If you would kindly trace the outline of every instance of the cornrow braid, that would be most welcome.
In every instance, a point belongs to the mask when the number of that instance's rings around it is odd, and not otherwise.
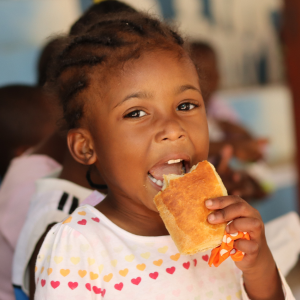
[[[60,59],[61,59],[67,55],[71,50],[79,44],[95,44],[95,43],[106,46],[110,46],[114,47],[116,46],[118,47],[122,45],[122,41],[113,37],[101,36],[100,37],[96,36],[81,36],[74,38],[74,40],[69,44],[67,48],[63,50],[63,51],[60,55]]]
[[[148,15],[140,13],[120,13],[108,17],[88,26],[76,36],[70,36],[62,38],[56,50],[48,79],[47,86],[56,92],[63,108],[64,119],[68,129],[78,127],[85,114],[87,104],[89,100],[84,92],[90,85],[93,79],[94,69],[102,76],[102,80],[97,81],[103,83],[108,77],[122,69],[122,66],[125,62],[139,58],[143,53],[157,50],[177,52],[181,57],[185,51],[185,45],[184,41],[178,33],[166,25]]]
[[[126,25],[125,27],[121,28],[121,29],[129,31],[133,31],[141,35],[145,34],[145,33],[141,25],[135,23],[125,19],[126,20],[108,20],[102,21],[91,26],[87,31],[88,32],[92,32],[97,29],[106,25]]]
[[[94,66],[101,63],[105,58],[105,56],[97,57],[99,56],[90,55],[88,55],[82,58],[66,58],[61,60],[61,64],[60,69],[57,70],[56,77],[60,77],[58,76],[66,69],[70,67],[75,67],[77,66],[82,67],[86,65],[90,66]]]

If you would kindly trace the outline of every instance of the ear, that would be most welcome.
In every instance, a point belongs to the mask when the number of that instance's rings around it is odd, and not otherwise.
[[[90,133],[88,130],[81,128],[75,128],[77,129],[72,129],[68,132],[67,139],[69,150],[74,159],[78,162],[85,165],[90,165],[95,163],[97,159],[96,154],[94,150],[92,138]]]

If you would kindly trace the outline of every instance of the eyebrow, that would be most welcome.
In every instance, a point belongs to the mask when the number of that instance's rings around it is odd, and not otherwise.
[[[121,105],[125,102],[133,98],[146,99],[148,99],[152,97],[152,94],[145,92],[137,92],[128,95],[113,108],[115,108]],[[180,87],[175,90],[175,94],[177,95],[184,92],[188,90],[192,90],[196,91],[201,94],[201,91],[197,88],[192,85],[187,84],[187,85],[180,86]]]
[[[176,94],[179,94],[185,92],[187,90],[193,90],[199,92],[201,95],[201,93],[200,89],[197,88],[192,85],[187,84],[187,85],[180,86],[176,91]]]
[[[129,100],[133,98],[146,99],[148,99],[152,97],[153,96],[149,93],[145,92],[135,92],[137,93],[133,93],[128,95],[113,108],[115,108],[119,106],[124,103],[124,102]]]

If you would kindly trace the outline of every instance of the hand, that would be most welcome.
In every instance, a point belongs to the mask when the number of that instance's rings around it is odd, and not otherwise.
[[[248,200],[253,199],[258,199],[262,198],[266,196],[266,194],[261,187],[257,181],[244,171],[237,171],[230,168],[229,165],[230,160],[233,154],[233,150],[232,146],[228,144],[229,145],[224,145],[219,154],[219,159],[217,164],[216,169],[222,180],[229,194],[233,195],[237,195],[243,198]]]
[[[259,160],[263,158],[264,154],[264,149],[268,142],[268,140],[266,139],[237,139],[230,141],[231,146],[232,144],[234,154],[238,159],[244,162],[254,162]]]
[[[235,263],[238,268],[243,271],[243,274],[246,290],[250,299],[284,299],[281,284],[276,265],[266,241],[264,230],[264,226],[259,212],[238,196],[225,196],[206,201],[206,207],[215,211],[208,216],[208,222],[212,224],[217,224],[227,222],[233,220],[231,224],[226,227],[227,233],[236,233],[237,231],[248,232],[250,236],[250,240],[238,240],[234,242],[234,247],[239,250],[245,253],[243,260]]]

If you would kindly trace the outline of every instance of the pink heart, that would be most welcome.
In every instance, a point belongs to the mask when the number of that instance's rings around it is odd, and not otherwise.
[[[138,278],[133,279],[135,278],[131,279],[131,282],[136,285],[140,285],[139,284],[141,281],[141,277],[136,277]]]
[[[90,283],[88,283],[84,286],[90,291],[91,291],[91,287]]]
[[[179,297],[180,291],[178,288],[176,291],[175,289],[172,293],[173,295],[177,297],[178,295]]]
[[[207,262],[209,258],[209,256],[208,255],[204,255],[203,257],[202,255],[202,259]]]
[[[155,279],[157,278],[159,274],[157,273],[159,272],[153,272],[155,273],[150,273],[149,276],[150,278]]]
[[[55,289],[60,285],[60,282],[58,281],[52,281],[50,282],[52,287]]]
[[[81,233],[77,231],[74,231],[73,234],[75,238],[76,238],[81,235]]]
[[[87,221],[85,219],[81,219],[83,220],[76,222],[80,225],[86,225]]]
[[[191,285],[189,286],[187,286],[187,290],[190,291],[194,290],[193,289],[193,286]]]
[[[194,265],[196,268],[197,264],[197,259],[192,260],[194,261]]]
[[[214,283],[215,282],[215,278],[214,277],[210,277],[209,280],[210,282]]]
[[[199,281],[199,286],[202,287],[204,283],[203,281]]]
[[[42,279],[41,282],[41,286],[44,287],[46,283],[46,280]]]
[[[106,292],[106,291],[104,288],[102,291],[102,289],[95,286],[93,286],[93,290],[95,294],[102,294],[103,298],[104,296]]]
[[[115,286],[113,287],[117,290],[121,291],[123,287],[123,283],[122,282],[118,284],[113,285]]]
[[[165,269],[167,270],[166,271],[167,273],[172,274],[175,272],[175,267],[174,266],[170,268]]]
[[[156,300],[164,300],[165,299],[165,295],[158,295],[156,298]]]
[[[100,222],[100,219],[96,217],[91,219],[96,222]]]
[[[189,269],[190,265],[190,262],[185,262],[187,263],[183,263],[183,267],[186,269]]]
[[[78,283],[76,282],[69,282],[68,285],[71,290],[73,290],[77,288],[78,287]]]

